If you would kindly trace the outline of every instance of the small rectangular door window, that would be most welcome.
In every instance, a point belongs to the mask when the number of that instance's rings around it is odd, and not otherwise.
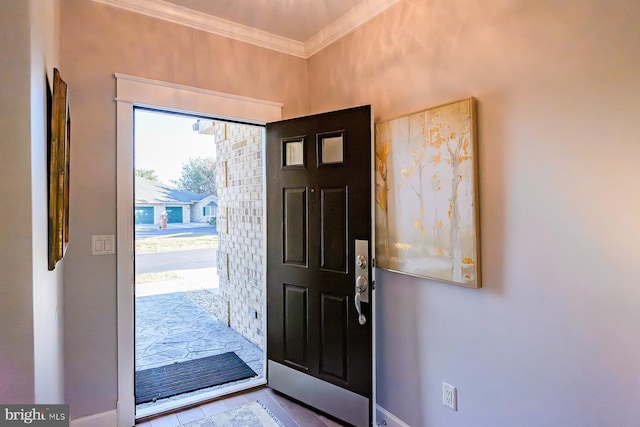
[[[293,140],[283,141],[283,167],[304,167],[304,139],[302,138]]]
[[[340,133],[335,133],[323,135],[318,135],[318,162],[320,165],[325,164],[338,164],[343,163],[344,159],[343,148],[344,150],[344,135],[341,131]]]

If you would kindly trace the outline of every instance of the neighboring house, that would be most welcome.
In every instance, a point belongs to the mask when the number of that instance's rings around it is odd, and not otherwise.
[[[195,222],[202,223],[209,222],[216,217],[217,199],[216,195],[207,195],[178,189],[174,186],[153,181],[140,177],[136,177],[135,186],[135,225],[150,224],[160,224],[161,217],[166,211],[168,223],[184,223]]]

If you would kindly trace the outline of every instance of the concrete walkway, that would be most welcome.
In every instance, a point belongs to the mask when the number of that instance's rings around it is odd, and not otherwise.
[[[260,376],[264,375],[263,350],[227,326],[212,315],[217,292],[217,276],[214,268],[174,271],[181,279],[136,285],[135,312],[136,321],[135,342],[135,367],[136,371],[233,351]],[[156,403],[149,403],[137,406],[147,407]],[[216,386],[205,390],[209,391],[224,386]],[[231,384],[236,384],[249,380],[240,380]]]
[[[219,285],[218,284],[217,272],[216,268],[202,268],[198,269],[178,270],[170,271],[179,277],[179,279],[137,284],[135,286],[135,298],[139,297],[179,292],[185,292],[197,290],[200,291],[205,290],[215,295],[217,295]]]

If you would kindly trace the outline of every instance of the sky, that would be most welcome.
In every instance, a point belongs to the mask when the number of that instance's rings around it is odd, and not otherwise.
[[[136,169],[153,169],[159,178],[160,182],[170,184],[180,178],[182,167],[190,158],[201,157],[216,157],[216,148],[213,135],[200,134],[192,130],[192,126],[198,118],[152,111],[135,109],[134,149],[134,160]]]

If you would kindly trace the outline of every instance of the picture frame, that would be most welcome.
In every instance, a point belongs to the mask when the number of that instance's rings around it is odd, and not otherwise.
[[[51,101],[49,112],[48,177],[48,270],[54,270],[57,262],[63,258],[69,241],[69,183],[70,161],[70,125],[68,91],[67,85],[62,79],[58,69],[54,67]]]
[[[476,99],[471,97],[375,124],[376,198],[375,212],[376,238],[376,267],[387,270],[474,288],[481,288],[478,189],[478,163]]]

